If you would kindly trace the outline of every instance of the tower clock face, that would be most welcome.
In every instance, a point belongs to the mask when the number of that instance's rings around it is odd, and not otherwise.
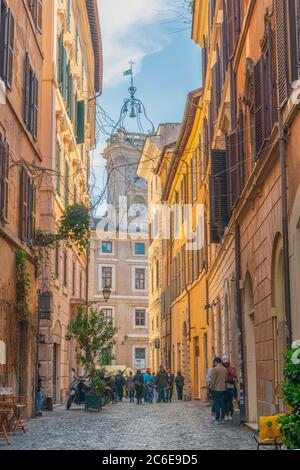
[[[138,218],[144,219],[146,216],[146,209],[145,202],[141,197],[138,201],[134,201],[129,210],[129,216],[133,217]]]

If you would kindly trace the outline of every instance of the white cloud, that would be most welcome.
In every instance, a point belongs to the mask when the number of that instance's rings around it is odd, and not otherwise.
[[[140,72],[143,59],[147,56],[163,49],[170,39],[163,31],[162,22],[166,15],[165,8],[170,0],[98,0],[103,43],[104,65],[104,87],[112,87],[118,85],[122,79],[122,73],[129,68],[128,62],[131,58],[135,63],[135,73]]]

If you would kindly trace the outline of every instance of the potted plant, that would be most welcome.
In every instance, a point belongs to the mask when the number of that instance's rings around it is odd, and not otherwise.
[[[76,345],[75,348],[77,364],[83,365],[85,370],[91,377],[92,387],[91,392],[86,395],[85,402],[85,409],[101,409],[102,397],[106,383],[102,380],[103,372],[103,358],[106,357],[108,351],[112,350],[114,343],[114,337],[117,331],[112,322],[107,322],[102,312],[93,306],[85,305],[80,305],[77,309],[73,318],[69,324],[66,337],[68,341],[74,340]]]
[[[282,385],[282,391],[284,400],[290,411],[287,415],[281,416],[278,420],[281,430],[284,446],[286,449],[293,450],[300,450],[300,341],[295,341],[292,346],[287,352],[285,356],[285,366],[284,375],[285,379]]]

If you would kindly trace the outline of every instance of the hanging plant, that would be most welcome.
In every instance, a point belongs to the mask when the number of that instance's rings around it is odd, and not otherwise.
[[[27,268],[28,257],[26,252],[23,250],[16,250],[16,263],[17,275],[16,290],[17,308],[19,313],[26,318],[29,312],[28,303],[28,299],[30,291],[30,277]]]
[[[65,240],[70,247],[74,243],[78,246],[80,251],[84,250],[88,247],[89,238],[90,216],[88,208],[82,204],[75,204],[66,208],[62,217],[60,221],[60,225],[58,234],[60,240]]]

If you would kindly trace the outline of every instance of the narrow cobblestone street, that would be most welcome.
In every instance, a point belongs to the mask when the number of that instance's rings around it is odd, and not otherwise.
[[[48,412],[41,418],[30,420],[28,424],[28,431],[25,435],[20,433],[12,439],[12,445],[10,449],[19,450],[70,450],[74,449],[91,450],[229,450],[240,450],[255,449],[254,442],[250,433],[243,427],[236,427],[229,423],[218,425],[210,420],[209,408],[198,402],[188,402],[167,404],[139,405],[124,402],[120,404],[107,405],[100,413],[89,412],[85,413],[82,408],[75,408],[68,411],[63,407],[56,408],[54,412]],[[0,449],[9,449],[1,439]]]

